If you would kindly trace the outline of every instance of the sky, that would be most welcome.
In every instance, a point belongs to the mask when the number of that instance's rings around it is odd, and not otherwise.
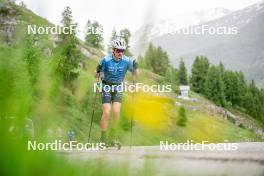
[[[71,7],[73,13],[74,21],[78,23],[78,29],[83,31],[88,20],[96,20],[103,25],[105,44],[109,41],[112,31],[114,27],[118,30],[125,28],[127,28],[132,32],[136,30],[145,23],[156,21],[160,19],[174,19],[175,14],[184,13],[191,13],[198,10],[207,9],[218,7],[224,8],[235,11],[260,1],[260,0],[184,0],[138,0],[140,1],[132,0],[36,0],[23,0],[27,7],[28,8],[37,14],[47,19],[53,23],[59,25],[62,17],[61,15],[64,7],[69,6]],[[77,35],[82,39],[85,37],[80,33]],[[17,0],[19,3],[21,0]]]

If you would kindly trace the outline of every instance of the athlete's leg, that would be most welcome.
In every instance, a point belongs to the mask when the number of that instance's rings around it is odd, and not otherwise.
[[[113,128],[117,129],[116,128],[118,127],[118,123],[120,118],[120,114],[121,104],[120,102],[113,102],[112,108],[113,118]]]
[[[101,141],[106,142],[106,133],[109,121],[110,114],[111,110],[111,104],[109,103],[104,103],[102,106],[102,110],[103,112],[100,124],[101,132]]]

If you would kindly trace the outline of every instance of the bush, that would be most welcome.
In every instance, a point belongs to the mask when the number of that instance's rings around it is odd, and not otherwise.
[[[178,111],[179,120],[178,120],[177,124],[178,126],[182,126],[182,127],[186,126],[187,118],[185,110],[186,109],[182,106],[181,106]]]

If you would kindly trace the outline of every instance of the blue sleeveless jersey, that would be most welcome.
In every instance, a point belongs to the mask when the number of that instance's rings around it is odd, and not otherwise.
[[[127,71],[128,70],[132,72],[133,70],[133,61],[132,59],[128,57],[123,55],[122,58],[119,59],[119,61],[117,61],[113,58],[112,54],[106,56],[100,61],[99,65],[101,68],[102,73],[103,71],[103,77],[102,77],[104,81],[112,83],[121,83],[124,79],[125,75]]]

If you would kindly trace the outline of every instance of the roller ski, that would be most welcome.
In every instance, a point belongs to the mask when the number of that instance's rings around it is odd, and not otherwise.
[[[115,140],[111,141],[110,143],[108,143],[106,147],[108,148],[111,147],[116,147],[119,151],[121,148],[121,142],[117,140]]]
[[[117,148],[119,151],[121,148],[121,142],[116,140],[115,140],[111,142],[106,142],[102,140],[100,140],[99,143],[104,143],[106,148]]]
[[[115,139],[111,139],[111,138],[108,140],[107,140],[105,132],[103,132],[99,141],[100,143],[104,143],[107,149],[108,148],[112,147],[116,148],[115,147],[119,150],[121,149],[121,142]],[[115,133],[115,131],[114,133],[112,129],[112,134]],[[111,142],[108,142],[109,141]]]

